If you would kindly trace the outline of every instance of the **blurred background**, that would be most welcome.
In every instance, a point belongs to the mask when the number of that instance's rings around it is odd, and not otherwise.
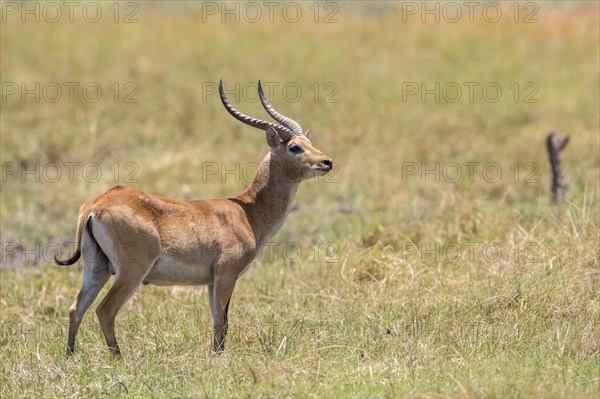
[[[334,332],[327,344],[340,348],[365,339],[370,343],[352,352],[325,350],[303,359],[306,370],[328,365],[336,370],[315,386],[303,377],[291,384],[297,351],[283,354],[287,367],[270,358],[251,370],[282,369],[289,384],[271,381],[255,392],[234,377],[222,391],[207,389],[206,395],[303,394],[364,394],[537,395],[593,395],[593,356],[600,348],[590,323],[597,314],[599,190],[600,166],[599,15],[598,2],[391,2],[308,1],[304,2],[2,2],[1,65],[2,78],[1,153],[2,314],[5,322],[29,323],[62,322],[79,285],[81,265],[67,271],[50,265],[53,253],[71,249],[79,206],[118,183],[179,200],[235,196],[251,182],[255,166],[268,150],[264,133],[235,121],[222,107],[217,89],[220,78],[234,106],[247,115],[268,119],[256,96],[256,82],[261,79],[271,102],[279,111],[312,130],[312,142],[335,160],[335,174],[300,185],[295,208],[274,241],[278,246],[271,256],[260,258],[234,294],[235,323],[231,334],[232,348],[245,348],[260,340],[279,349],[284,332],[256,330],[252,319],[284,323],[310,318],[336,320],[351,328]],[[184,332],[210,322],[204,307],[197,325],[175,309],[161,313],[160,303],[181,294],[184,302],[205,304],[204,294],[149,287],[133,299],[132,318],[179,317]],[[503,363],[482,361],[492,356],[467,335],[430,338],[432,329],[449,332],[458,320],[463,325],[485,324],[493,331],[508,331],[524,322],[519,340],[498,343]],[[565,204],[552,203],[545,139],[551,130],[571,138],[560,159],[569,184]],[[570,322],[575,323],[557,347],[532,349]],[[524,358],[523,383],[509,389],[504,384],[513,378],[511,366]],[[437,367],[458,367],[464,378],[461,389],[450,377],[436,375]],[[41,392],[27,377],[7,391]],[[422,329],[403,329],[409,314],[424,316]],[[107,382],[86,390],[49,390],[55,394],[99,393]],[[32,342],[10,347],[9,357],[31,349]],[[365,322],[388,327],[370,336],[363,327]],[[363,365],[345,372],[338,367],[342,359]],[[173,332],[169,340],[183,345],[190,337]],[[148,334],[154,320],[137,327],[136,336]],[[299,257],[282,250],[290,242],[299,245]],[[217,373],[206,377],[209,388],[220,386]],[[480,250],[491,243],[501,251],[493,256]],[[155,316],[143,315],[144,304],[159,308]],[[540,368],[562,370],[563,384],[555,372],[536,374]],[[103,349],[96,337],[91,337],[86,347]],[[480,248],[470,255],[464,243],[476,243]],[[385,344],[379,335],[405,337]],[[555,360],[573,355],[565,369]],[[256,360],[252,351],[237,367]],[[554,350],[562,345],[570,349],[558,356]],[[51,359],[59,341],[48,346]],[[208,348],[208,334],[197,339]],[[378,382],[394,381],[385,391]],[[566,315],[556,310],[569,308],[575,313]],[[93,314],[88,328],[97,328]]]
[[[3,107],[2,126],[3,187],[2,194],[3,234],[12,240],[51,239],[71,232],[79,205],[116,184],[131,185],[152,193],[184,199],[232,196],[245,189],[253,172],[243,166],[260,160],[267,150],[264,135],[235,121],[224,111],[217,94],[218,79],[223,79],[232,101],[246,114],[267,118],[256,96],[256,81],[265,81],[272,104],[314,132],[314,143],[335,159],[337,171],[327,182],[304,184],[297,197],[300,224],[344,237],[351,229],[368,229],[382,223],[398,227],[439,211],[447,200],[461,206],[504,208],[507,204],[526,211],[549,199],[549,165],[543,141],[550,130],[571,134],[573,139],[562,157],[571,178],[570,199],[598,189],[598,18],[595,6],[587,2],[543,3],[487,4],[396,2],[283,2],[267,6],[261,3],[175,2],[102,4],[93,2],[58,8],[43,3],[4,4],[2,42]]]

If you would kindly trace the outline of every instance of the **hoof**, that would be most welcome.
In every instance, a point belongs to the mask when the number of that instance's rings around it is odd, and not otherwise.
[[[109,351],[113,356],[117,358],[121,358],[121,354],[120,350],[117,345],[117,347],[109,347]]]
[[[224,354],[225,348],[223,347],[213,347],[212,351],[211,351],[213,355],[217,355],[217,356],[222,354],[223,352]]]

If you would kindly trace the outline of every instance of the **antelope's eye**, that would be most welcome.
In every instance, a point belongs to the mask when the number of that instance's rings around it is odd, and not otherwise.
[[[294,154],[299,154],[305,151],[304,150],[302,147],[301,147],[297,145],[292,145],[291,147],[290,145],[289,151],[290,151]]]

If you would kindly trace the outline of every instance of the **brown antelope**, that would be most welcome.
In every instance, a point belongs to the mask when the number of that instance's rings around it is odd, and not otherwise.
[[[183,201],[148,194],[132,188],[117,186],[81,207],[76,231],[77,250],[69,260],[55,260],[58,265],[70,265],[75,263],[83,253],[84,265],[83,285],[69,312],[68,355],[73,352],[78,329],[85,313],[111,275],[115,276],[114,283],[96,310],[97,315],[110,352],[116,355],[120,354],[115,334],[115,317],[141,284],[170,285],[207,285],[214,329],[213,350],[218,353],[224,350],[229,303],[236,281],[283,224],[291,208],[299,183],[303,180],[327,174],[332,168],[332,160],[313,146],[309,138],[309,130],[304,132],[300,124],[276,111],[267,101],[259,80],[258,85],[259,97],[265,109],[279,124],[247,116],[236,110],[226,98],[221,81],[219,87],[221,100],[227,111],[238,120],[250,126],[266,131],[266,137],[270,150],[257,167],[256,175],[247,189],[235,198]]]

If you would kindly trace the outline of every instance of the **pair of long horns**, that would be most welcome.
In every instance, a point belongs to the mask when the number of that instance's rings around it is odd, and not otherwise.
[[[281,125],[245,115],[234,108],[227,98],[224,91],[222,79],[219,84],[219,91],[222,103],[228,112],[236,119],[250,126],[263,130],[265,130],[270,127],[276,130],[283,141],[289,141],[294,135],[305,135],[302,128],[299,123],[281,114],[273,108],[266,98],[260,81],[258,81],[258,89],[259,97],[263,106],[270,116],[280,123]]]

